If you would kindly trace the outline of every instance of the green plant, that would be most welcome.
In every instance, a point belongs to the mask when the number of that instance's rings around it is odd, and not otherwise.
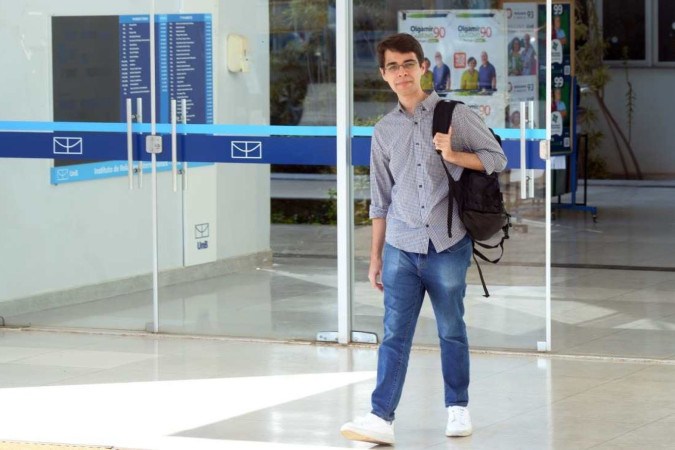
[[[329,223],[337,223],[337,190],[334,188],[330,188],[328,191],[329,200],[326,208],[326,212],[325,216]]]
[[[301,62],[303,51],[298,45],[292,43],[287,45],[281,50],[270,55],[271,82],[270,87],[270,116],[272,124],[289,125],[296,125],[301,120],[303,101],[306,95],[308,78],[307,72]]]
[[[377,115],[379,116],[362,118],[360,117],[354,117],[353,124],[356,126],[373,126],[384,116],[382,115]]]
[[[590,152],[588,155],[588,178],[605,179],[611,177],[607,166],[607,162],[595,152]],[[587,152],[590,149],[597,149],[600,145],[601,142],[604,137],[602,132],[596,129],[587,133],[588,145]]]
[[[335,64],[332,55],[334,45],[328,21],[330,7],[335,4],[333,0],[271,0],[270,5],[270,123],[277,125],[297,125],[302,118],[303,106],[309,84],[334,82]]]
[[[337,219],[335,198],[326,200],[324,199],[271,199],[271,219],[272,223],[285,224],[312,224],[335,225]]]

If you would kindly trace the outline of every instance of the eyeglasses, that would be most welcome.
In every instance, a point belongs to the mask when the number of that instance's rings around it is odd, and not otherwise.
[[[399,69],[402,68],[407,72],[414,69],[414,68],[419,66],[418,62],[414,61],[407,61],[402,64],[398,64],[394,63],[390,64],[385,67],[385,71],[390,74],[398,73]]]

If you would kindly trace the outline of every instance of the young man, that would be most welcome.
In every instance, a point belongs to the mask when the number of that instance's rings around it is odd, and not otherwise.
[[[388,37],[378,44],[378,59],[381,75],[398,97],[398,105],[375,125],[371,149],[371,196],[372,240],[369,279],[373,288],[384,292],[384,335],[378,354],[377,384],[371,398],[372,412],[341,427],[342,434],[349,439],[385,444],[394,444],[394,414],[402,392],[415,327],[425,294],[429,294],[436,318],[440,343],[446,407],[448,411],[446,436],[469,436],[473,431],[468,409],[469,361],[468,344],[463,316],[466,273],[472,252],[472,244],[457,214],[456,203],[453,212],[452,238],[448,232],[448,181],[436,149],[440,150],[453,178],[458,179],[464,167],[491,172],[502,170],[507,162],[502,150],[480,117],[463,104],[456,105],[451,127],[446,134],[438,133],[432,137],[433,111],[439,99],[437,93],[426,94],[420,87],[422,47],[412,36],[402,33]]]

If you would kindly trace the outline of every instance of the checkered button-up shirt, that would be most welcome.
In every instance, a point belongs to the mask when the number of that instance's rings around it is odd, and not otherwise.
[[[437,252],[444,251],[462,239],[466,231],[458,215],[456,201],[453,208],[452,238],[448,237],[447,223],[449,187],[447,177],[432,141],[432,122],[435,105],[440,99],[434,91],[422,103],[418,104],[413,114],[408,114],[400,104],[375,125],[371,148],[371,195],[370,218],[386,218],[386,242],[402,251],[427,254],[430,239]],[[498,172],[506,167],[506,157],[482,119],[466,105],[458,104],[454,110],[452,122],[452,150],[474,152],[481,161],[487,173]],[[445,163],[454,179],[458,180],[464,168],[449,163]]]

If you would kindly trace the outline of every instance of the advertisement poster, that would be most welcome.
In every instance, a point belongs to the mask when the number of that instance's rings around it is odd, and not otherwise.
[[[571,33],[571,22],[573,18],[573,12],[570,4],[554,3],[552,7],[552,25],[550,32],[552,52],[551,61],[552,74],[551,111],[551,154],[566,154],[572,152],[571,131],[571,125],[574,115],[572,100],[573,96],[571,59],[573,40]],[[538,18],[540,26],[539,39],[539,50],[545,52],[546,38],[546,10],[545,5],[539,5]],[[540,98],[545,100],[545,73],[541,72],[539,77],[540,89]]]
[[[506,39],[506,19],[505,12],[500,10],[424,10],[422,11],[399,11],[399,31],[411,34],[421,43],[425,55],[431,62],[430,71],[434,72],[434,89],[443,98],[461,101],[477,112],[491,128],[504,128],[508,90],[507,52],[504,43]]]
[[[539,65],[537,37],[538,26],[537,3],[505,3],[504,8],[506,12],[508,35],[507,48],[508,84],[507,90],[508,96],[508,102],[505,119],[507,128],[520,128],[521,118],[525,120],[524,113],[521,109],[521,102],[534,102],[534,117],[538,119],[539,97],[538,79]],[[539,127],[539,120],[535,120],[534,129]]]

